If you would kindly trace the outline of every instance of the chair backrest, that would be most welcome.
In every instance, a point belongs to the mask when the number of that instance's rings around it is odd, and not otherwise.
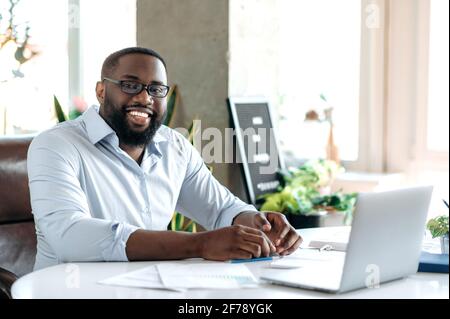
[[[27,159],[27,152],[33,136],[22,136],[20,137],[0,137],[0,267],[10,271],[19,277],[32,271],[35,259],[36,251],[36,237],[33,217],[31,210],[26,163]]]

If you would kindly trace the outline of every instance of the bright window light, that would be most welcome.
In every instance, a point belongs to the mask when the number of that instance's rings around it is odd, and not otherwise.
[[[359,121],[359,90],[361,15],[361,1],[357,0],[342,1],[328,0],[286,0],[281,2],[280,48],[280,91],[281,98],[280,112],[285,120],[279,125],[284,148],[298,158],[312,158],[325,157],[325,149],[328,133],[328,123],[318,123],[304,122],[305,114],[310,109],[322,110],[328,107],[333,107],[333,121],[335,125],[335,141],[338,146],[341,160],[353,161],[358,159]],[[327,102],[320,98],[321,93],[325,96]]]
[[[433,0],[430,4],[431,13],[430,14],[430,39],[429,62],[429,80],[428,103],[427,148],[432,151],[449,152],[449,53],[449,1],[445,0]]]
[[[10,77],[0,84],[0,105],[1,115],[0,134],[19,134],[35,132],[50,127],[56,123],[53,111],[53,95],[57,95],[63,102],[68,97],[68,60],[67,43],[68,39],[67,24],[67,14],[68,6],[66,1],[42,0],[38,1],[28,0],[20,0],[16,6],[14,12],[15,24],[19,24],[18,30],[22,32],[28,23],[30,36],[29,43],[40,53],[25,63],[19,68],[24,77]],[[1,69],[10,75],[14,61],[7,60],[12,63],[2,63]],[[2,1],[0,9],[2,13],[8,13],[9,1]],[[3,28],[5,22],[9,15],[3,16],[1,33],[5,32]]]

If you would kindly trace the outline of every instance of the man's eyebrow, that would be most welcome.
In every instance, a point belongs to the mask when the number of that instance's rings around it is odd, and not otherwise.
[[[126,75],[122,75],[121,78],[125,78],[135,80],[140,80],[140,78],[138,76],[130,74],[124,74]]]
[[[138,76],[131,74],[124,74],[126,75],[122,75],[121,78],[127,78],[125,79],[135,80],[141,82],[145,82],[141,80]],[[163,82],[155,80],[154,80],[150,82],[152,83],[150,84],[155,84],[166,85]]]
[[[154,80],[150,83],[153,84],[165,85],[166,84],[160,81],[156,81]]]

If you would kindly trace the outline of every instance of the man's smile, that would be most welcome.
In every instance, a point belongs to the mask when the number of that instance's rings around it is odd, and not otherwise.
[[[127,107],[125,110],[127,115],[126,116],[131,123],[138,126],[148,126],[152,117],[154,116],[154,112],[150,109],[145,107],[132,106],[134,107]]]
[[[142,114],[140,115],[148,117],[154,115],[154,110],[153,112],[150,108],[139,106],[129,106],[131,107],[126,107],[125,110],[127,113],[131,113],[132,112],[136,114],[137,113]]]

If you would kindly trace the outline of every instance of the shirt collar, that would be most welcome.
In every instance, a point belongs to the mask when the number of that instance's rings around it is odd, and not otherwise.
[[[111,135],[117,136],[115,132],[106,122],[99,114],[99,107],[94,105],[87,110],[83,113],[82,118],[86,126],[86,130],[89,138],[92,143],[95,144],[107,137]],[[160,152],[158,145],[159,143],[167,141],[167,137],[158,130],[152,140],[149,146],[151,146],[151,144],[155,144],[157,151]]]
[[[108,136],[116,133],[104,120],[98,113],[99,107],[97,106],[92,106],[82,114],[82,119],[86,126],[87,135],[92,143],[95,144],[103,139]]]

